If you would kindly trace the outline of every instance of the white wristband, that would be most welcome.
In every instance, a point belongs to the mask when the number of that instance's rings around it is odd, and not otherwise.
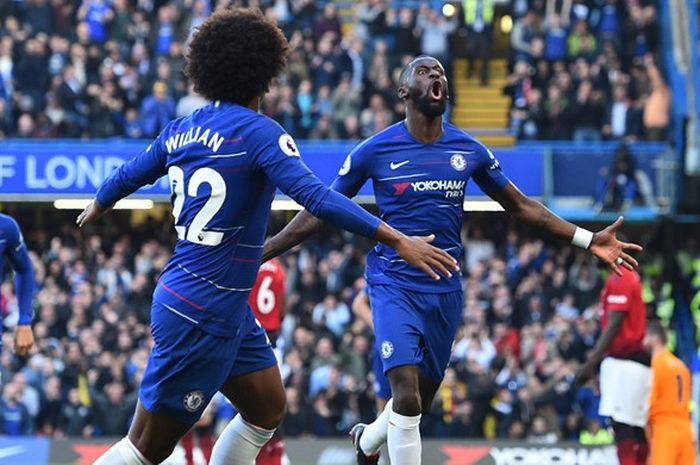
[[[593,232],[587,230],[577,226],[575,232],[571,240],[571,243],[576,246],[580,247],[584,249],[588,249],[592,241],[594,234]]]

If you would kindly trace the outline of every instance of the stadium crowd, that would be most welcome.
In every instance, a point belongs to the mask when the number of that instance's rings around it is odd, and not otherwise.
[[[603,0],[526,1],[514,1],[514,22],[511,40],[513,69],[504,92],[511,97],[510,126],[520,139],[534,139],[595,141],[603,139],[622,140],[666,140],[666,131],[669,125],[671,94],[653,54],[658,50],[659,34],[655,1]]]
[[[465,227],[466,258],[463,264],[465,289],[464,323],[458,332],[448,373],[424,425],[426,436],[509,438],[541,442],[580,438],[611,439],[597,413],[599,393],[596,379],[580,389],[570,389],[574,371],[593,345],[598,332],[598,296],[604,276],[587,255],[568,246],[548,243],[501,223],[476,216]],[[173,238],[170,222],[153,220],[131,227],[123,214],[106,218],[104,224],[81,233],[68,222],[49,234],[45,228],[25,231],[36,273],[39,290],[34,301],[36,348],[26,361],[14,356],[11,350],[3,350],[0,361],[3,389],[0,405],[0,431],[12,435],[37,434],[55,436],[124,435],[130,420],[151,343],[148,326],[151,294],[158,276],[168,258]],[[331,436],[343,434],[355,423],[375,418],[373,377],[371,373],[372,331],[351,310],[353,298],[363,287],[363,264],[369,241],[331,231],[281,257],[287,272],[288,314],[277,343],[284,355],[281,367],[290,409],[281,429],[289,436]],[[9,279],[2,286],[3,315],[8,326],[17,315],[16,300]],[[219,402],[213,416],[222,421],[232,415],[231,407]],[[651,299],[660,292],[658,283],[651,284]],[[9,333],[3,336],[4,347],[12,347]]]
[[[442,59],[451,74],[451,56],[465,54],[482,58],[482,82],[486,85],[489,53],[494,27],[493,4],[489,1],[479,15],[458,13],[447,19],[439,10],[440,2],[395,2],[368,0],[354,3],[352,26],[342,24],[336,3],[304,0],[217,1],[213,0],[83,0],[24,0],[0,5],[0,134],[4,137],[37,138],[74,137],[152,138],[171,118],[189,113],[206,102],[190,88],[182,72],[188,37],[212,10],[236,4],[254,4],[276,19],[290,40],[289,69],[266,99],[263,112],[279,121],[294,137],[321,139],[359,139],[375,133],[399,119],[403,112],[395,91],[399,70],[408,57],[424,52]],[[504,92],[512,97],[509,128],[522,139],[639,139],[664,140],[669,122],[670,91],[652,57],[658,46],[657,13],[652,0],[521,0],[512,2],[512,71]]]
[[[65,0],[28,0],[16,2],[3,2],[0,8],[0,133],[3,137],[40,138],[112,137],[151,138],[173,117],[187,114],[206,103],[188,84],[182,72],[187,41],[193,31],[213,10],[233,5],[259,6],[283,28],[290,42],[288,71],[271,90],[264,104],[264,112],[277,120],[295,137],[325,139],[366,137],[390,125],[403,113],[395,92],[399,70],[406,56],[429,53],[449,61],[448,35],[456,26],[426,4],[419,9],[403,8],[396,12],[381,0],[368,0],[355,4],[355,26],[343,34],[336,2],[314,2],[307,0],[242,1],[188,0],[159,1],[141,0],[87,0],[80,2]]]

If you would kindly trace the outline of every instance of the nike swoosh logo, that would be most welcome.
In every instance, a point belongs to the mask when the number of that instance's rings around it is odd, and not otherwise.
[[[15,446],[13,446],[0,449],[0,459],[20,454],[25,451],[25,446],[19,445]]]
[[[397,163],[391,162],[390,164],[390,168],[393,170],[395,170],[409,163],[410,161],[411,160],[407,160],[402,162]]]

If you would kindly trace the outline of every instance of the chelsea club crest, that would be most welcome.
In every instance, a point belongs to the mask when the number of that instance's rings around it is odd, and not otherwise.
[[[457,171],[463,171],[466,167],[466,161],[463,155],[461,154],[453,154],[450,160],[450,163],[453,168]]]
[[[205,397],[202,391],[196,390],[188,393],[184,396],[183,401],[184,406],[187,411],[192,413],[197,411],[201,409],[204,405]]]

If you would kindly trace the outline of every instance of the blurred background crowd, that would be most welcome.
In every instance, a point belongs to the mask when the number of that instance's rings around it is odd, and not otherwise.
[[[187,114],[206,103],[189,86],[182,72],[187,41],[195,29],[213,10],[233,5],[257,5],[283,28],[290,42],[289,68],[266,99],[263,112],[279,121],[292,135],[302,138],[330,139],[366,137],[392,124],[402,113],[395,90],[399,69],[406,56],[429,53],[449,61],[448,34],[456,29],[456,18],[450,25],[445,18],[426,4],[418,8],[388,9],[389,3],[379,0],[359,2],[355,5],[355,26],[343,33],[336,3],[301,0],[250,1],[178,0],[168,2],[155,0],[87,0],[80,2],[65,0],[26,0],[19,2],[3,2],[0,49],[0,131],[4,136],[40,138],[110,137],[147,138],[155,136],[171,118]]]
[[[671,100],[670,91],[654,58],[659,44],[659,29],[654,1],[582,0],[514,2],[523,5],[516,16],[511,37],[514,67],[504,91],[512,97],[510,120],[511,129],[522,139],[597,141],[602,139],[625,140],[666,140]],[[530,2],[538,7],[526,8]]]
[[[187,114],[206,102],[192,91],[182,73],[187,41],[196,27],[215,9],[237,4],[256,5],[281,25],[290,41],[289,68],[265,100],[263,112],[279,121],[294,137],[320,139],[358,139],[374,134],[401,118],[404,111],[395,91],[400,67],[420,52],[440,58],[452,77],[452,57],[470,57],[469,75],[475,74],[475,60],[481,59],[480,74],[482,85],[488,83],[488,64],[495,25],[493,0],[455,2],[449,17],[444,16],[443,2],[367,0],[352,2],[351,18],[340,17],[336,2],[301,0],[220,1],[212,0],[22,0],[0,4],[0,135],[6,137],[39,138],[112,137],[151,138],[173,117]],[[520,139],[639,139],[664,140],[669,122],[670,93],[652,56],[660,39],[652,0],[513,0],[510,73],[504,92],[512,97],[508,126]]]
[[[565,245],[544,242],[512,227],[503,217],[472,215],[465,226],[465,259],[463,263],[465,290],[464,318],[454,345],[450,368],[423,426],[425,436],[524,439],[547,444],[562,439],[606,441],[612,440],[597,412],[599,392],[596,378],[581,389],[572,389],[573,372],[592,347],[599,331],[599,293],[607,271],[598,268],[586,253]],[[148,328],[151,293],[170,252],[173,239],[170,220],[148,220],[131,227],[127,214],[106,218],[104,226],[83,233],[73,228],[67,216],[52,227],[25,231],[40,288],[34,302],[37,348],[27,360],[19,359],[9,350],[3,350],[0,361],[3,389],[0,405],[0,431],[13,435],[87,436],[104,435],[119,436],[125,434],[135,405],[137,389],[146,364],[151,341]],[[375,418],[374,380],[371,370],[373,335],[370,327],[352,312],[353,299],[363,288],[363,262],[371,242],[335,231],[331,231],[281,257],[287,272],[287,314],[277,343],[282,353],[281,370],[287,390],[289,412],[281,428],[287,436],[332,436],[344,434],[357,422]],[[649,314],[655,315],[665,300],[658,264],[652,254],[647,254],[643,272]],[[2,310],[7,326],[17,317],[16,299],[9,281],[2,285]],[[217,398],[208,427],[212,430],[233,414],[230,406]],[[691,259],[699,259],[697,244],[691,239],[682,253]],[[284,218],[277,214],[272,229],[282,227]],[[10,334],[3,335],[4,347],[12,345]]]

